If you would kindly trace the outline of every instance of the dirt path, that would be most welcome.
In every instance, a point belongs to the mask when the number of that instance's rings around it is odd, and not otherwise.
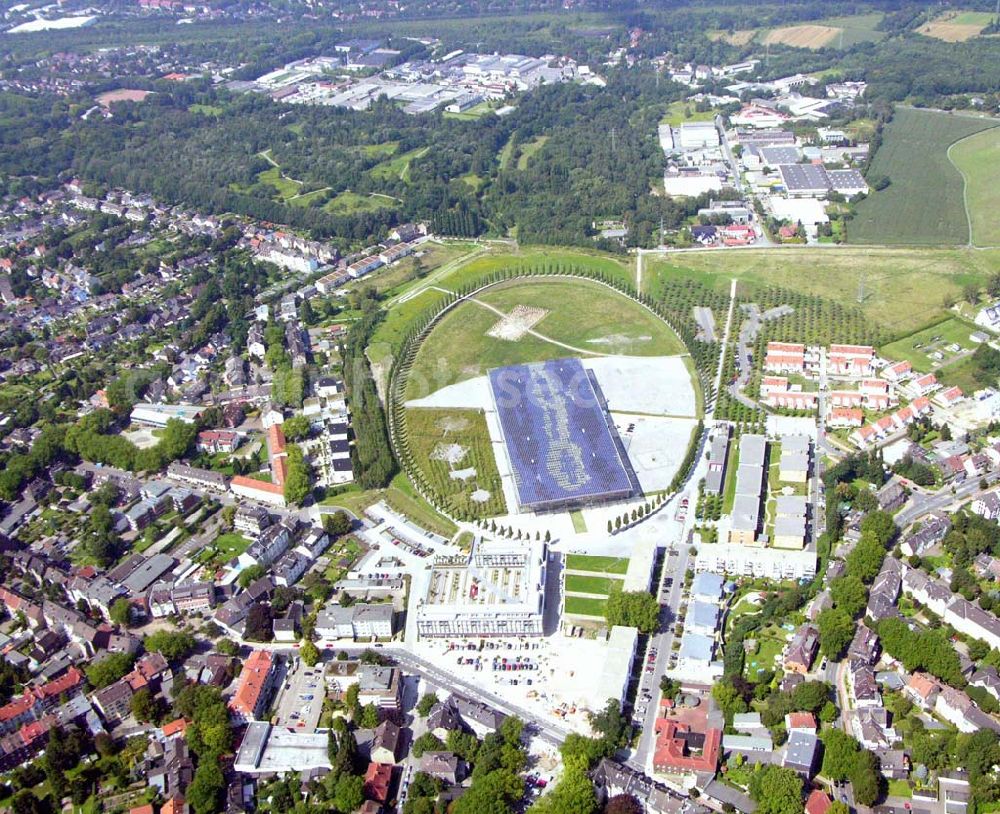
[[[968,248],[995,248],[986,246],[980,247],[976,246],[974,240],[973,223],[972,214],[969,207],[968,196],[969,179],[967,175],[952,157],[952,149],[957,146],[970,139],[977,137],[990,130],[992,128],[987,128],[984,130],[978,131],[955,141],[947,148],[946,155],[949,161],[956,170],[961,175],[963,182],[963,205],[968,227],[968,240],[966,244]]]
[[[609,355],[607,354],[587,349],[581,349],[546,336],[532,329],[526,329],[524,333],[538,339],[574,352],[597,357],[603,357]],[[509,316],[498,308],[475,298],[470,298],[468,301],[493,312],[502,318]]]

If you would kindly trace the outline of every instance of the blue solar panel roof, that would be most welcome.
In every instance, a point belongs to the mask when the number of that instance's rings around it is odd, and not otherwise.
[[[578,359],[571,358],[532,364],[510,366],[489,371],[489,379],[506,447],[512,465],[520,506],[531,509],[546,509],[631,496],[636,490],[636,479],[609,425],[604,403],[591,377]]]

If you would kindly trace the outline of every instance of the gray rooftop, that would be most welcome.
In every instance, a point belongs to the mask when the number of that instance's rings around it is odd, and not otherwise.
[[[759,526],[760,512],[760,500],[759,495],[745,495],[737,494],[734,500],[731,528],[736,531],[756,531]]]
[[[799,495],[779,495],[776,499],[776,515],[779,517],[805,517],[807,509],[807,497]]]
[[[766,448],[766,439],[764,435],[749,434],[745,434],[740,437],[739,446],[740,462],[741,466],[747,464],[763,466],[765,458]]]

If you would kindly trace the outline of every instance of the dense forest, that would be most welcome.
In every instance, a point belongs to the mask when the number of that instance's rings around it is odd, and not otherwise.
[[[0,172],[44,177],[72,173],[101,184],[149,192],[166,201],[182,201],[207,212],[237,212],[267,221],[286,223],[350,243],[382,234],[397,221],[429,219],[443,232],[468,235],[516,233],[522,241],[591,244],[591,222],[608,217],[626,221],[636,243],[648,243],[661,219],[669,227],[678,224],[699,202],[682,203],[650,193],[662,173],[662,153],[656,139],[656,127],[665,104],[682,97],[678,85],[658,81],[651,67],[613,72],[607,89],[572,84],[545,86],[524,97],[513,115],[503,118],[490,114],[477,121],[456,121],[436,113],[410,117],[385,100],[364,113],[321,107],[284,107],[256,94],[237,96],[202,86],[161,83],[145,103],[116,105],[114,119],[82,121],[68,115],[67,106],[0,95],[0,121],[7,121]],[[259,175],[271,167],[265,152],[284,174],[303,182],[302,191],[317,190],[308,207],[286,203]],[[345,191],[363,195],[376,193],[396,200],[397,206],[341,212],[323,204]],[[522,146],[544,135],[548,140],[527,162],[500,160],[505,147],[516,159]],[[222,107],[224,114],[210,117],[191,109],[196,103]],[[392,169],[394,157],[413,154],[405,173]]]

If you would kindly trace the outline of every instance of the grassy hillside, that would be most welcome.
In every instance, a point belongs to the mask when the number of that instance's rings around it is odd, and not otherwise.
[[[1000,127],[995,127],[966,138],[954,144],[949,152],[950,159],[964,175],[966,186],[966,202],[969,211],[973,243],[978,246],[1000,246],[1000,155]]]
[[[692,277],[727,292],[733,276],[749,285],[774,285],[824,297],[849,307],[860,307],[868,318],[892,337],[904,336],[946,316],[945,298],[961,299],[963,286],[969,283],[983,284],[991,274],[1000,273],[1000,251],[975,251],[955,249],[842,247],[835,249],[789,249],[778,252],[745,250],[674,254],[661,259],[646,259],[643,290],[658,297],[660,281],[674,277]],[[864,280],[862,303],[858,303],[859,283]]]

